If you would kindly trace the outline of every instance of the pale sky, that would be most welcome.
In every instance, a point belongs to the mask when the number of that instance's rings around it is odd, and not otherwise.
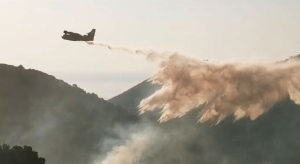
[[[157,64],[148,62],[142,57],[118,51],[114,52],[101,47],[91,46],[81,42],[72,42],[61,39],[64,30],[85,34],[95,27],[96,31],[95,42],[105,43],[115,46],[123,46],[136,49],[164,51],[175,51],[201,59],[205,59],[223,62],[229,61],[252,62],[272,62],[284,59],[290,56],[300,54],[300,0],[184,0],[74,0],[0,0],[0,63],[8,64],[17,66],[21,64],[26,68],[36,69],[52,75],[70,84],[76,84],[88,92],[94,92],[100,97],[107,99],[124,91],[144,80],[153,74],[157,68]]]

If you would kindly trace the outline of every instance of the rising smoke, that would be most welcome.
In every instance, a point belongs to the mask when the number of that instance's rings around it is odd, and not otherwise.
[[[108,139],[103,141],[100,148],[106,147],[113,150],[106,151],[108,152],[101,155],[103,156],[99,156],[95,159],[93,164],[143,164],[142,159],[144,155],[149,151],[148,147],[156,142],[157,138],[159,134],[156,128],[148,124],[142,123],[141,124],[133,125],[128,128],[124,129],[124,127],[117,126],[114,130],[118,136],[120,136],[118,140],[112,140]]]
[[[296,82],[300,80],[300,63],[296,61],[282,63],[259,65],[251,65],[231,63],[222,64],[202,61],[175,53],[171,54],[165,53],[158,53],[151,51],[132,50],[117,47],[115,48],[102,44],[88,43],[95,45],[106,46],[113,50],[122,50],[127,52],[145,55],[150,61],[160,61],[160,70],[149,79],[154,83],[163,87],[147,98],[141,101],[139,106],[141,114],[158,109],[162,109],[162,114],[159,121],[164,122],[176,118],[181,117],[190,111],[201,106],[199,122],[214,121],[219,122],[230,115],[234,115],[237,120],[242,118],[248,116],[253,120],[269,110],[274,104],[282,100],[288,96],[298,104],[300,103],[300,88]]]
[[[118,146],[114,147],[112,151],[108,153],[107,157],[100,163],[100,162],[94,164],[132,164],[139,160],[139,158],[142,154],[144,150],[146,147],[147,139],[147,135],[139,134],[134,134],[131,139],[126,142],[125,145]]]

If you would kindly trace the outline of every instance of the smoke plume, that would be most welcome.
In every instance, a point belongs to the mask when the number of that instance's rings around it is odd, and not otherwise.
[[[149,80],[163,87],[147,98],[141,101],[139,106],[140,110],[140,114],[162,108],[162,114],[159,121],[164,122],[176,118],[181,117],[193,109],[201,107],[199,122],[214,121],[220,122],[229,115],[234,115],[237,120],[242,118],[248,116],[253,120],[260,116],[276,103],[288,96],[299,105],[300,101],[300,89],[296,82],[299,80],[300,67],[299,62],[295,61],[282,63],[259,65],[251,65],[231,63],[224,64],[202,61],[184,56],[176,53],[171,54],[142,51],[138,50],[134,51],[123,48],[112,48],[109,46],[111,50],[123,50],[131,53],[142,54],[146,56],[149,60],[160,59],[160,70]]]
[[[112,147],[111,151],[102,154],[96,158],[94,164],[144,164],[143,159],[144,154],[148,152],[152,152],[147,148],[156,142],[152,140],[157,140],[158,132],[157,128],[148,124],[142,123],[140,124],[133,125],[125,129],[119,126],[114,129],[114,130],[119,136],[118,140],[114,140],[107,139],[102,142],[102,148],[106,144],[109,148]]]
[[[146,141],[147,143],[146,136],[138,134],[135,135],[134,134],[129,142],[128,140],[126,144],[121,146],[115,147],[113,149],[101,163],[102,164],[134,164],[138,160],[141,155],[143,151],[146,147]]]

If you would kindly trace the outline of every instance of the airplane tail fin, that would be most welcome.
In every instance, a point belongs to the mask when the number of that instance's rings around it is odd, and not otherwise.
[[[94,29],[92,29],[88,34],[88,36],[89,40],[94,41],[94,38],[96,30]]]

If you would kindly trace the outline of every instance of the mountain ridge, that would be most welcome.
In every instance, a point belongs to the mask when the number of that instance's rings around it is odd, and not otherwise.
[[[99,97],[93,93],[88,93],[75,85],[71,85],[50,75],[40,71],[32,69],[26,69],[22,66],[14,66],[0,63],[0,142],[12,145],[30,145],[46,158],[47,164],[64,164],[69,163],[76,164],[89,163],[93,155],[97,155],[101,154],[103,150],[98,146],[108,138],[115,139],[120,138],[114,129],[115,126],[125,127],[137,121],[138,117],[128,113],[125,109],[116,106]]]
[[[150,79],[147,79],[142,82],[136,85],[122,93],[107,100],[109,102],[115,105],[121,106],[122,107],[131,113],[136,113],[135,109],[137,109],[137,106],[140,104],[138,103],[142,100],[138,97],[147,97],[151,95],[155,91],[161,88],[161,86],[152,84],[148,81]]]

